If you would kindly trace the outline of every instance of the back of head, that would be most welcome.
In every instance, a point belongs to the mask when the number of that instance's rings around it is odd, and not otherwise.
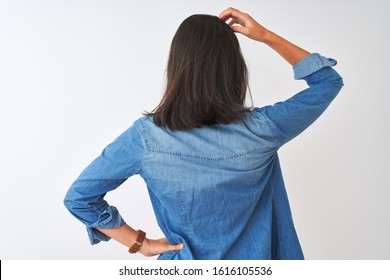
[[[167,127],[172,130],[184,130],[218,123],[227,124],[240,120],[249,109],[245,106],[245,100],[247,85],[247,70],[236,35],[226,23],[215,16],[205,15],[192,15],[183,21],[179,27],[172,41],[167,68],[167,81],[165,93],[158,107],[151,114],[155,124],[162,127]]]

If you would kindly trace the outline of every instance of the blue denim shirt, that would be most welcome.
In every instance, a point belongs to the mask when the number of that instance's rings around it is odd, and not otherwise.
[[[218,124],[190,130],[173,132],[168,129],[157,127],[150,117],[142,117],[104,149],[101,154],[85,169],[71,186],[64,200],[66,206],[73,215],[86,225],[91,244],[110,239],[95,228],[117,228],[125,223],[117,209],[104,200],[105,194],[121,185],[125,180],[135,174],[139,174],[145,181],[159,226],[171,244],[185,243],[184,250],[161,254],[158,259],[304,259],[303,253],[294,226],[277,152],[280,147],[303,131],[321,115],[338,93],[343,85],[342,79],[332,67],[337,61],[315,54],[310,54],[293,67],[295,79],[304,79],[309,87],[285,101],[253,110],[240,121],[226,125]]]

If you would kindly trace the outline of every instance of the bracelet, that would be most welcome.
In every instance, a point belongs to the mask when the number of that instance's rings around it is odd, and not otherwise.
[[[138,230],[138,235],[135,242],[134,243],[129,249],[128,252],[132,254],[137,253],[140,249],[146,236],[146,233],[141,230]]]

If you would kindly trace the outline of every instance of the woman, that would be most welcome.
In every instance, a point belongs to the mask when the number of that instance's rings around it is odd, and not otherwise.
[[[180,25],[172,41],[167,70],[167,85],[163,99],[156,109],[138,120],[103,151],[80,175],[70,188],[65,199],[65,204],[71,213],[85,224],[92,244],[113,238],[127,247],[130,253],[138,252],[146,256],[160,255],[158,259],[300,259],[304,258],[294,226],[277,154],[279,148],[300,133],[317,119],[339,92],[343,84],[342,79],[332,67],[337,61],[315,54],[311,54],[263,27],[248,15],[229,7],[217,17],[205,15],[195,15],[188,18]],[[247,69],[234,32],[240,33],[272,48],[293,67],[295,79],[304,79],[309,87],[287,100],[274,105],[251,109],[244,105],[247,86]],[[103,199],[106,193],[116,188],[133,174],[140,174],[146,183],[158,223],[166,237],[156,240],[147,238],[142,230],[136,230],[126,224],[115,207],[110,205]]]

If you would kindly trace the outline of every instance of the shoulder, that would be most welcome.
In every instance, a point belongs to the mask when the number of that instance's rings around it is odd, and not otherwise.
[[[263,127],[268,125],[269,119],[266,113],[266,108],[269,106],[265,106],[263,107],[254,107],[253,110],[246,115],[243,120],[246,124],[250,124],[256,127],[260,127],[259,126]]]
[[[153,117],[151,116],[143,116],[133,122],[133,125],[129,128],[134,131],[131,133],[137,134],[138,138],[140,138],[144,145],[147,149],[150,149],[151,143],[155,142],[155,141],[159,142],[162,141],[163,135],[166,134],[162,132],[166,130],[155,125],[153,121]]]
[[[272,122],[268,116],[266,110],[268,106],[262,107],[254,107],[252,111],[246,114],[242,121],[245,127],[254,134],[263,139],[267,139],[271,142],[275,142],[276,137]]]
[[[144,117],[144,116],[135,120],[130,126],[123,130],[121,134],[113,141],[113,144],[117,144],[122,146],[123,147],[130,147],[132,148],[137,147],[141,148],[146,145],[145,138],[145,123],[147,122],[147,118],[149,117]]]
[[[140,135],[144,137],[146,137],[146,136],[150,130],[156,127],[156,126],[153,121],[153,117],[149,116],[143,116],[134,121],[133,126],[132,124],[133,129],[137,130]]]

